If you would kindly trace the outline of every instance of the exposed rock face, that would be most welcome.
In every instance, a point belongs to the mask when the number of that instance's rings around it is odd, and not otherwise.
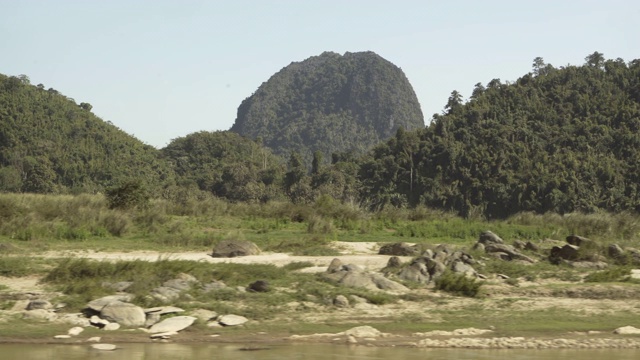
[[[407,256],[414,256],[418,254],[418,249],[413,245],[404,242],[395,243],[387,244],[383,245],[379,250],[379,254],[382,255]]]
[[[146,320],[146,316],[143,309],[140,307],[129,303],[121,302],[111,302],[103,307],[100,313],[101,318],[105,319],[112,322],[115,322],[123,326],[132,327],[143,326]]]
[[[424,127],[424,118],[414,91],[402,70],[373,52],[346,53],[342,55],[329,51],[303,61],[292,63],[281,70],[260,86],[254,94],[243,101],[239,107],[236,120],[230,130],[252,139],[261,137],[265,145],[280,155],[289,155],[293,148],[307,158],[316,151],[322,151],[327,159],[331,153],[367,149],[394,135],[400,127],[408,131]]]
[[[213,251],[211,255],[213,257],[233,257],[253,255],[257,255],[260,253],[260,249],[253,243],[249,241],[241,240],[224,240],[217,244]]]

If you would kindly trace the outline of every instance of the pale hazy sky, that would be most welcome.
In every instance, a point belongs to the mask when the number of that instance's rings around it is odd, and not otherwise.
[[[8,75],[27,74],[33,84],[43,83],[80,102],[92,103],[95,114],[151,145],[162,148],[173,139],[198,131],[228,130],[235,121],[237,106],[273,74],[294,61],[300,61],[325,51],[344,52],[373,51],[403,69],[418,96],[427,124],[433,113],[441,112],[452,90],[458,90],[466,99],[477,82],[485,84],[494,78],[512,81],[530,71],[533,58],[540,56],[555,66],[581,65],[588,54],[599,51],[607,58],[623,58],[626,62],[640,57],[640,0],[533,0],[382,1],[372,0],[280,0],[227,1],[161,0],[0,0],[0,73]]]

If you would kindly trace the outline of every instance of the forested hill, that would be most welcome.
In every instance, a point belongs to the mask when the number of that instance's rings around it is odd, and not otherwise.
[[[33,86],[25,75],[17,77],[0,75],[0,191],[29,192],[47,193],[52,192],[94,192],[133,178],[143,179],[152,187],[173,180],[173,172],[167,162],[160,159],[158,150],[145,144],[92,114],[90,103],[77,104],[73,99],[68,98],[51,88],[46,90],[43,85]]]
[[[239,106],[237,118],[231,130],[252,139],[260,137],[266,146],[272,149],[277,154],[288,157],[293,149],[300,152],[305,160],[310,161],[312,152],[321,151],[327,159],[335,152],[352,151],[356,153],[362,152],[391,137],[400,126],[410,130],[424,127],[424,119],[416,95],[402,70],[373,52],[346,53],[342,56],[336,53],[326,52],[299,62],[292,63],[274,75]]]
[[[464,215],[483,214],[489,217],[503,217],[522,211],[565,213],[601,209],[612,211],[640,210],[640,61],[607,60],[597,52],[588,56],[583,66],[552,67],[541,58],[535,58],[533,70],[513,83],[502,83],[496,78],[485,86],[477,84],[466,104],[457,90],[451,94],[443,115],[435,115],[429,127],[417,132],[400,132],[392,139],[376,148],[361,168],[362,196],[378,206],[393,202],[412,205],[421,204],[456,211]]]

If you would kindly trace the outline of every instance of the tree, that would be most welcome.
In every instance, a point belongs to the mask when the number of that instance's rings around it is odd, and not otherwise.
[[[447,114],[451,114],[461,107],[463,99],[462,95],[456,90],[453,90],[451,94],[445,107],[446,113]]]
[[[137,180],[130,180],[125,182],[119,186],[106,190],[106,196],[109,208],[114,209],[120,209],[143,208],[148,206],[150,195],[146,187],[141,180],[135,179]]]
[[[596,51],[592,54],[585,57],[586,65],[597,68],[602,68],[604,64],[605,59],[603,54]]]
[[[546,65],[542,57],[535,57],[533,61],[533,72],[535,76],[543,75]]]
[[[322,164],[323,158],[323,153],[319,151],[315,151],[313,155],[312,167],[311,172],[312,175],[318,175],[320,172]]]

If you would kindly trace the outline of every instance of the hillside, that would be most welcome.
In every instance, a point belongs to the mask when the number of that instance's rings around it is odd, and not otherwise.
[[[606,60],[599,52],[587,56],[585,65],[555,68],[540,58],[535,58],[533,71],[512,83],[503,83],[497,78],[485,85],[477,84],[468,102],[464,103],[460,94],[454,90],[443,115],[435,115],[429,127],[418,132],[401,132],[392,139],[376,148],[361,168],[360,178],[363,183],[362,198],[377,208],[386,204],[409,205],[424,205],[458,212],[463,215],[484,215],[491,218],[508,216],[523,211],[568,213],[578,211],[640,211],[640,70],[640,59],[625,63],[622,59]]]
[[[168,164],[159,158],[159,151],[95,116],[91,111],[91,105],[87,103],[76,104],[74,100],[66,97],[54,89],[45,90],[44,85],[32,86],[26,76],[11,77],[0,74],[0,191],[45,193],[86,192],[96,192],[130,178],[139,178],[154,186],[172,181],[173,173]]]
[[[349,53],[341,55],[329,51],[317,56],[311,57],[301,62],[294,62],[282,69],[259,87],[255,93],[243,101],[238,110],[237,119],[230,130],[253,139],[260,137],[266,146],[273,149],[274,153],[288,157],[292,149],[300,152],[305,160],[310,163],[311,154],[319,150],[328,158],[335,152],[351,151],[359,153],[392,136],[400,126],[410,130],[424,127],[424,119],[415,94],[402,70],[373,52]]]

